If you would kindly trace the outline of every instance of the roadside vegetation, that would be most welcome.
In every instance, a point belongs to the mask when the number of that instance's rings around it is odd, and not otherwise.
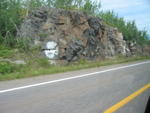
[[[117,27],[119,31],[123,33],[124,39],[128,42],[133,41],[137,42],[137,44],[141,46],[146,45],[150,45],[150,40],[148,39],[148,35],[146,30],[138,30],[138,29],[134,21],[130,22],[126,22],[123,18],[118,17],[113,11],[104,12],[100,11],[101,4],[93,1],[94,0],[0,0],[0,55],[0,81],[5,80],[15,79],[34,76],[41,75],[56,73],[69,71],[83,69],[87,68],[103,66],[108,65],[122,63],[131,61],[142,60],[150,59],[150,56],[142,56],[123,57],[123,56],[107,59],[102,60],[104,61],[91,61],[81,60],[77,62],[63,66],[58,66],[50,65],[48,59],[42,57],[38,52],[39,50],[40,52],[40,47],[29,48],[27,42],[22,40],[18,40],[17,35],[17,29],[19,29],[19,26],[26,17],[35,9],[40,8],[38,7],[43,7],[62,8],[68,10],[80,10],[85,12],[91,15],[100,17],[101,18],[106,22],[106,24],[110,25],[114,27]],[[28,62],[25,64],[16,64],[9,61],[5,61],[1,60],[2,59],[9,59],[10,57],[12,60],[21,59],[19,58],[23,59]]]
[[[64,72],[79,70],[84,69],[98,67],[102,66],[106,66],[116,64],[124,63],[133,61],[137,61],[150,59],[150,56],[135,56],[129,57],[120,56],[113,58],[105,59],[102,61],[91,61],[81,60],[77,62],[71,63],[73,64],[69,64],[62,66],[60,66],[50,65],[48,60],[46,59],[34,59],[32,62],[31,60],[25,65],[17,65],[4,62],[0,62],[0,81],[16,79],[22,78],[31,77],[42,75],[52,74]]]
[[[26,43],[18,40],[16,39],[17,29],[19,29],[19,26],[24,19],[35,9],[42,7],[62,8],[68,10],[80,10],[85,12],[94,16],[98,16],[103,19],[106,23],[106,24],[110,25],[114,27],[117,27],[119,31],[123,33],[124,39],[127,41],[135,41],[139,44],[141,45],[146,44],[150,44],[150,42],[148,39],[148,35],[146,30],[138,30],[138,29],[134,21],[128,22],[127,22],[122,18],[118,17],[113,11],[103,12],[100,10],[101,6],[100,2],[95,2],[92,0],[0,0],[0,29],[0,44],[6,45],[8,47],[14,48],[19,46],[19,48],[22,47],[23,49],[26,48]]]

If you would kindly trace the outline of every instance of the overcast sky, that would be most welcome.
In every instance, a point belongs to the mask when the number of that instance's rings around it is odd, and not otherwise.
[[[148,32],[150,35],[150,0],[101,0],[102,9],[101,7],[101,9],[105,11],[108,10],[114,10],[120,17],[124,17],[126,21],[127,20],[135,20],[136,23],[139,29],[143,29],[145,28]]]

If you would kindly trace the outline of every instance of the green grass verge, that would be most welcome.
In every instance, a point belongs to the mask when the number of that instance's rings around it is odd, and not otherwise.
[[[15,72],[13,73],[6,74],[0,75],[0,81],[16,79],[28,77],[30,77],[42,75],[58,73],[70,71],[79,70],[89,68],[104,66],[115,64],[117,64],[129,62],[142,60],[146,60],[150,59],[150,56],[136,56],[132,57],[118,57],[110,59],[106,59],[102,61],[98,61],[92,62],[82,60],[78,62],[64,66],[48,66],[48,65],[43,67],[38,66],[38,67],[31,66],[31,64],[24,66],[23,66]]]

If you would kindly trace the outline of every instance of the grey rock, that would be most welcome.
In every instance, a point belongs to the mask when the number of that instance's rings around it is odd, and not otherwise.
[[[63,58],[67,58],[65,59],[70,62],[70,61],[77,60],[79,57],[80,59],[80,55],[81,56],[84,49],[84,48],[83,44],[79,41],[75,41],[75,42],[70,43],[66,49],[65,54],[67,55]]]
[[[101,27],[101,20],[99,18],[95,18],[93,17],[89,19],[88,18],[88,23],[90,27],[94,29],[95,33],[98,34]]]
[[[18,34],[19,39],[27,39],[31,40],[29,45],[35,45],[39,44],[43,47],[42,50],[44,50],[46,46],[46,43],[50,41],[55,42],[56,42],[58,46],[57,60],[62,60],[70,62],[73,61],[81,59],[93,59],[109,57],[114,56],[120,54],[127,56],[130,52],[131,50],[127,45],[126,41],[124,40],[123,39],[122,33],[121,33],[115,28],[109,26],[105,24],[104,23],[100,18],[90,16],[82,12],[74,11],[68,11],[60,9],[48,8],[41,8],[32,12],[24,21],[21,25],[19,30],[17,34]],[[50,60],[56,60],[56,56],[55,58]]]

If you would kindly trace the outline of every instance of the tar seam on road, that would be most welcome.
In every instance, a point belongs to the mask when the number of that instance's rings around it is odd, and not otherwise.
[[[80,75],[72,77],[71,77],[60,79],[50,81],[38,83],[24,86],[13,88],[8,89],[4,90],[0,90],[0,94],[8,92],[10,92],[23,89],[34,87],[41,86],[43,85],[55,83],[63,81],[75,79],[89,76],[102,73],[113,71],[122,69],[136,66],[144,64],[146,64],[150,63],[150,61],[146,61],[148,62],[143,62],[129,65],[115,68],[105,70],[91,73]]]
[[[116,111],[117,110],[122,107],[129,102],[139,95],[145,91],[150,88],[150,83],[148,83],[148,84],[144,86],[144,87],[133,93],[127,97],[116,104],[104,111],[103,113],[112,113]]]

